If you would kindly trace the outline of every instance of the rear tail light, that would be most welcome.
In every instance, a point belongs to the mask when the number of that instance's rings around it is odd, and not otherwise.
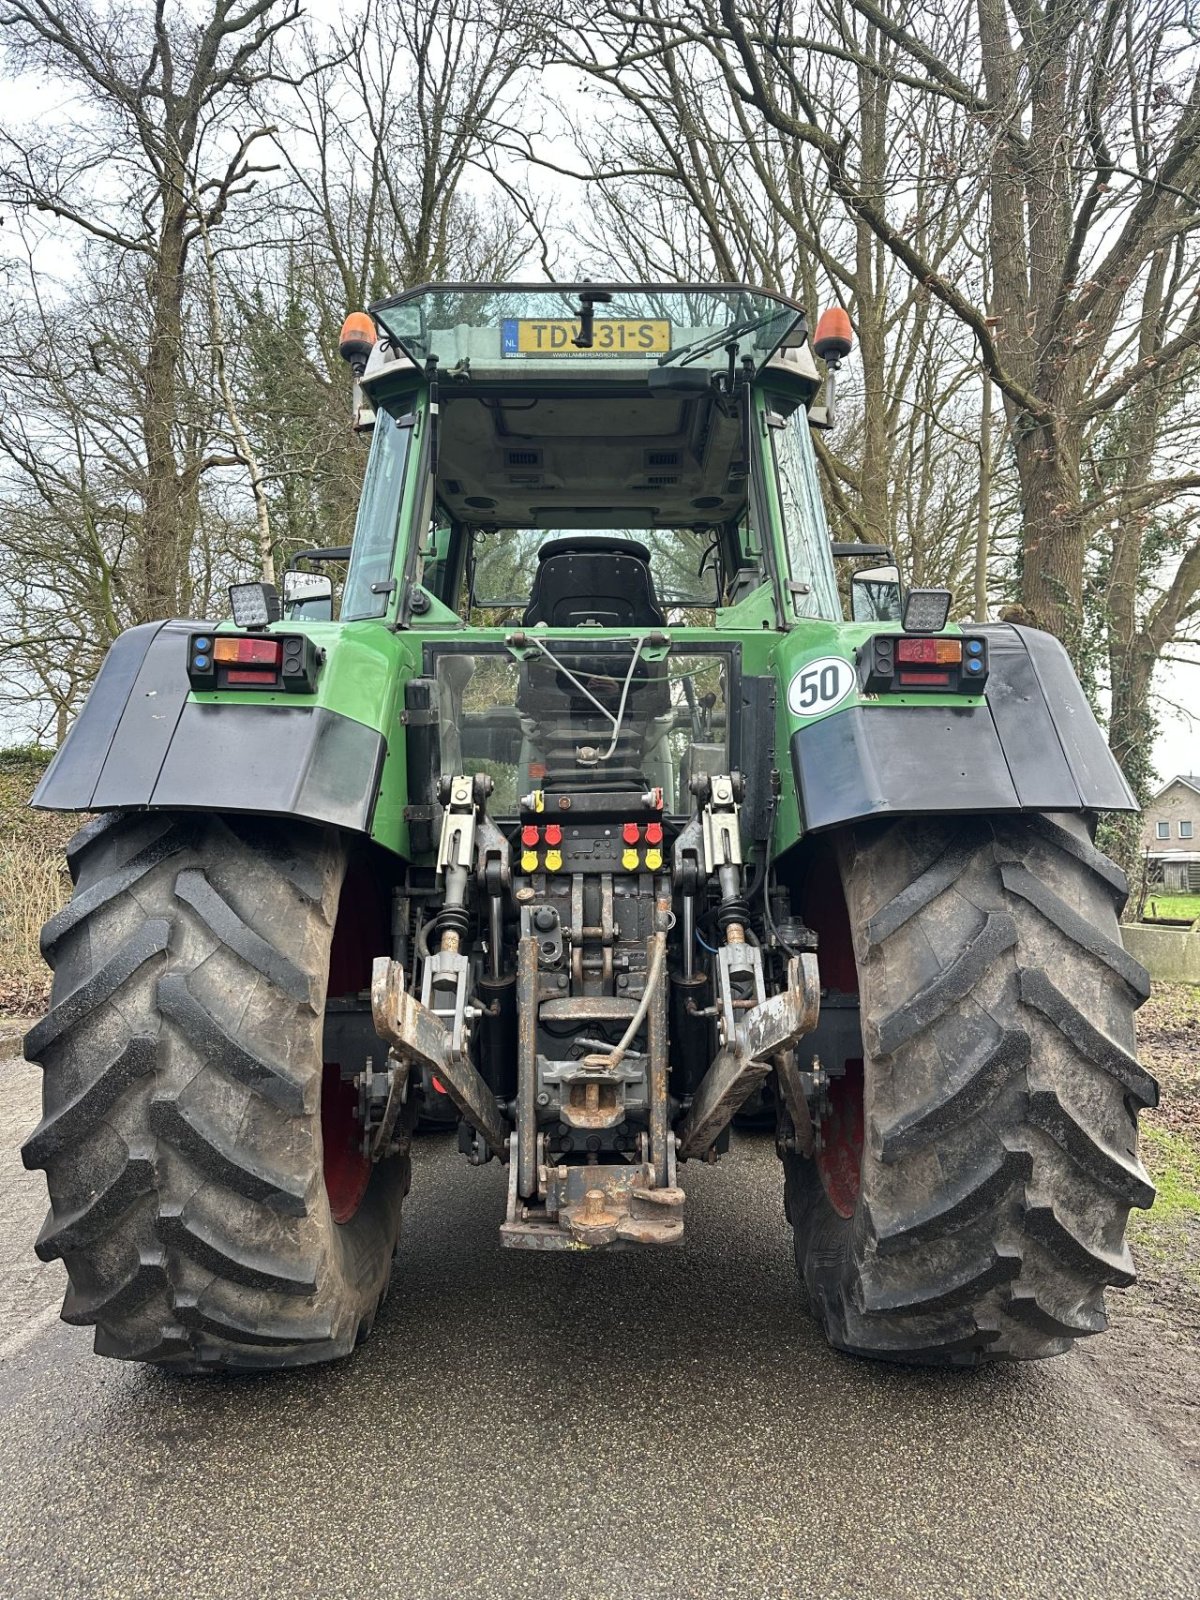
[[[218,665],[225,664],[278,666],[282,657],[282,641],[273,638],[269,639],[260,637],[246,638],[228,636],[215,639],[212,655]]]
[[[940,664],[957,663],[962,660],[963,644],[961,639],[944,639],[903,637],[896,641],[896,661],[908,664]]]
[[[251,689],[276,690],[292,693],[313,693],[324,655],[307,635],[244,636],[231,634],[201,634],[190,635],[187,671],[193,690]]]
[[[988,677],[988,656],[986,639],[971,637],[939,638],[898,635],[876,635],[864,644],[859,653],[859,663],[865,691],[874,694],[924,692],[976,694],[982,691]]]
[[[949,688],[951,680],[949,672],[937,670],[915,671],[898,672],[898,681],[900,686],[921,688],[940,687]]]

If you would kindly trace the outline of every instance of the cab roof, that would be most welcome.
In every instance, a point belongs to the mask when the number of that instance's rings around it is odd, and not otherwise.
[[[376,303],[370,309],[379,331],[415,365],[464,378],[520,383],[530,379],[585,379],[589,384],[646,379],[655,387],[654,372],[695,369],[698,375],[724,370],[743,376],[761,370],[779,351],[798,348],[808,339],[803,306],[782,296],[739,284],[660,285],[580,282],[564,284],[510,283],[480,284],[445,283],[425,285]]]

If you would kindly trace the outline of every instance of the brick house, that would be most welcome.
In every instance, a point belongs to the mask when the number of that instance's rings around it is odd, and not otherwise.
[[[1170,780],[1150,801],[1144,810],[1142,843],[1150,864],[1152,881],[1159,882],[1165,891],[1200,893],[1200,775],[1178,775]]]

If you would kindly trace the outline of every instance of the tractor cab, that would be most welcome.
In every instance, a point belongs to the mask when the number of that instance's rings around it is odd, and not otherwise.
[[[391,508],[383,483],[399,480],[395,463],[408,449],[418,409],[427,404],[428,530],[418,516],[403,566],[408,588],[401,608],[428,603],[467,622],[523,620],[546,628],[709,624],[757,591],[777,617],[839,615],[806,412],[821,383],[799,306],[743,288],[563,288],[517,285],[483,289],[423,288],[374,308],[379,337],[362,363],[360,389],[376,433],[367,485],[379,478],[381,494],[365,496],[351,577],[356,607],[370,609],[371,582],[355,583],[358,567],[385,560]],[[775,542],[772,511],[776,500],[786,509],[782,538]],[[770,375],[771,398],[759,382]]]
[[[592,792],[656,791],[671,815],[690,812],[689,785],[701,771],[728,770],[740,756],[730,745],[744,652],[729,648],[731,631],[787,630],[799,618],[835,620],[842,616],[807,418],[821,381],[799,305],[741,287],[511,286],[422,288],[375,306],[369,331],[351,318],[345,350],[357,368],[359,421],[374,434],[341,617],[374,617],[421,631],[441,736],[441,766],[488,773],[497,786],[493,809],[515,816],[520,795],[585,783]]]

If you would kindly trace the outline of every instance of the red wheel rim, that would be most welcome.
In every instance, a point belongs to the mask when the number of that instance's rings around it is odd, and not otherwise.
[[[351,861],[342,886],[330,950],[327,997],[350,998],[370,993],[373,956],[390,949],[390,891],[382,876],[363,859]],[[339,1063],[324,1062],[321,1107],[324,1179],[332,1216],[337,1223],[349,1222],[358,1210],[371,1180],[372,1164],[362,1153],[362,1133],[356,1084],[343,1081]]]
[[[864,1064],[862,1058],[849,1058],[843,1071],[829,1081],[819,1122],[821,1147],[814,1155],[822,1186],[835,1213],[846,1220],[854,1215],[860,1190],[864,1139]],[[832,848],[819,849],[811,861],[804,885],[803,912],[806,923],[818,934],[821,986],[832,994],[858,996],[858,971],[838,863]]]
[[[826,1098],[827,1106],[820,1119],[821,1148],[816,1155],[816,1162],[823,1186],[832,1207],[840,1217],[849,1218],[854,1214],[861,1183],[861,1168],[864,1144],[863,1063],[861,1059],[850,1059],[845,1062],[845,1072],[830,1082]]]
[[[357,1092],[354,1083],[343,1083],[338,1063],[324,1063],[321,1104],[324,1180],[333,1219],[339,1223],[348,1222],[357,1212],[370,1181],[372,1163],[361,1151],[362,1126],[357,1114]]]

